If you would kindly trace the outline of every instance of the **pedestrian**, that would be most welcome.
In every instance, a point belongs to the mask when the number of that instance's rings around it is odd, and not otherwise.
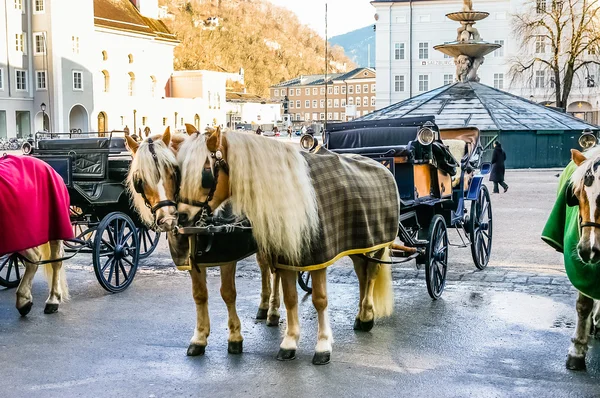
[[[499,193],[499,189],[498,185],[502,186],[505,193],[508,189],[508,185],[504,182],[505,174],[505,165],[506,155],[503,150],[500,142],[496,141],[492,157],[492,168],[489,179],[494,183],[493,193]]]
[[[262,130],[260,126],[259,125],[256,131],[257,136],[258,135],[262,135]]]
[[[289,127],[288,125],[287,132],[290,139],[292,138],[292,129],[291,124]]]

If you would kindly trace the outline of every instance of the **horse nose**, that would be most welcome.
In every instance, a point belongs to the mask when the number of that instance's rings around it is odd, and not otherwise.
[[[600,261],[600,249],[595,247],[593,247],[591,251],[590,261],[596,262]]]

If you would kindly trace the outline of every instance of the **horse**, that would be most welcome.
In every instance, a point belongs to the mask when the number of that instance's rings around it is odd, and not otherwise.
[[[205,354],[206,338],[202,339],[198,335],[209,336],[205,325],[208,321],[206,273],[189,266],[189,238],[172,233],[177,226],[178,213],[176,206],[179,196],[180,175],[179,166],[175,157],[180,147],[185,141],[186,135],[171,135],[169,126],[163,135],[156,135],[138,143],[130,137],[126,137],[128,148],[133,158],[127,180],[127,184],[133,198],[134,206],[143,221],[149,226],[166,232],[172,259],[178,268],[189,270],[192,280],[192,289],[197,311],[197,325],[186,355],[193,356]],[[238,354],[243,351],[243,338],[241,334],[241,324],[235,308],[236,295],[235,282],[236,262],[222,265],[220,270],[221,278],[221,295],[228,309],[229,324],[228,353]],[[265,320],[268,326],[278,326],[280,318],[279,310],[280,302],[277,277],[273,276],[274,289],[271,289],[271,273],[268,261],[258,252],[257,258],[261,271],[262,286],[261,299],[256,319]],[[197,131],[189,124],[185,126],[190,131]]]
[[[600,146],[584,154],[575,149],[571,150],[571,161],[560,177],[557,199],[542,233],[542,239],[558,251],[563,253],[566,272],[569,279],[579,293],[576,304],[577,318],[576,326],[567,355],[566,367],[571,370],[586,370],[585,362],[590,332],[596,330],[600,322],[600,307],[596,300],[600,300],[600,212],[597,204],[600,199]]]
[[[49,295],[45,303],[44,313],[49,314],[57,312],[60,303],[69,299],[69,292],[64,268],[62,266],[63,249],[62,240],[74,238],[69,215],[69,194],[61,177],[46,163],[33,157],[5,155],[0,158],[0,210],[0,225],[4,226],[0,232],[0,257],[16,254],[25,265],[25,272],[16,291],[16,307],[21,316],[25,316],[32,310],[33,300],[31,290],[33,279],[41,262],[44,266],[44,273],[49,285]],[[4,266],[19,266],[15,262],[5,257]],[[13,227],[18,228],[19,233],[15,233]]]
[[[218,127],[206,137],[198,133],[192,134],[182,145],[177,156],[181,171],[180,200],[178,206],[180,220],[202,221],[202,215],[213,211],[226,201],[231,202],[235,214],[245,215],[252,224],[253,234],[260,252],[271,258],[282,283],[287,316],[286,332],[277,355],[277,360],[291,360],[295,358],[300,331],[296,282],[298,270],[310,271],[313,282],[312,302],[318,314],[318,338],[312,363],[318,365],[330,363],[333,342],[327,309],[326,267],[348,254],[353,261],[360,288],[359,310],[354,322],[354,330],[371,331],[375,319],[391,315],[393,308],[393,294],[389,261],[389,247],[397,236],[400,200],[393,176],[383,165],[370,159],[358,156],[340,156],[327,151],[314,153],[303,152],[287,144],[259,136],[239,133],[234,131],[222,132]],[[206,334],[199,333],[195,344],[205,344]],[[352,239],[361,239],[371,243],[358,244]],[[326,175],[328,179],[320,180],[321,175]],[[346,207],[351,213],[343,212]]]

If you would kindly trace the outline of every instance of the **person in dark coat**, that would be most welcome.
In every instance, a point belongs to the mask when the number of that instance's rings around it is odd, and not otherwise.
[[[505,174],[505,165],[506,155],[501,146],[500,142],[496,141],[495,146],[492,157],[492,167],[490,175],[490,181],[494,182],[494,186],[493,193],[499,193],[499,184],[503,187],[505,193],[508,189],[508,185],[504,182]]]

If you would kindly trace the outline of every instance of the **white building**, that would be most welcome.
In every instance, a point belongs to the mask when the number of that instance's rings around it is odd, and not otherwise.
[[[458,0],[375,0],[370,3],[376,8],[376,48],[377,94],[376,105],[378,109],[452,82],[455,78],[455,68],[453,59],[434,49],[435,45],[456,40],[456,30],[461,25],[444,17],[448,13],[462,10],[463,2]],[[517,54],[522,44],[512,33],[511,15],[523,10],[524,4],[523,0],[474,0],[474,10],[489,12],[489,17],[477,23],[476,27],[484,41],[500,44],[504,47],[485,57],[485,62],[479,70],[481,83],[542,103],[552,104],[553,96],[550,86],[550,76],[543,76],[528,87],[522,83],[512,84],[509,74],[511,58]],[[594,87],[589,87],[584,75],[576,79],[567,111],[590,122],[597,122],[600,96],[598,77],[599,73],[589,75],[597,82]]]
[[[227,92],[227,99],[226,107],[227,119],[227,126],[233,128],[239,123],[257,125],[255,126],[268,125],[275,125],[282,121],[282,103],[268,100],[256,95],[236,92]]]

